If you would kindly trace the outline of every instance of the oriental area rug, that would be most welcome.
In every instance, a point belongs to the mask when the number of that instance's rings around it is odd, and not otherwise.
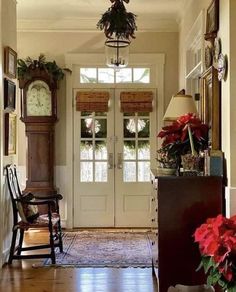
[[[58,249],[56,252],[56,266],[85,267],[117,267],[121,268],[130,267],[151,267],[152,263],[150,243],[149,244],[148,232],[121,232],[87,231],[79,231],[75,232],[65,232],[63,235],[63,246],[64,252],[60,253]],[[44,266],[50,266],[52,260],[48,259],[44,262]]]

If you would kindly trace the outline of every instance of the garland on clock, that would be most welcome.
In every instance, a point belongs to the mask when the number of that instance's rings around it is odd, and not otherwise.
[[[59,81],[63,79],[64,75],[64,73],[62,69],[57,65],[55,61],[50,62],[46,61],[46,58],[44,54],[40,54],[38,60],[32,59],[31,57],[27,57],[24,61],[24,59],[18,59],[17,62],[18,67],[17,68],[18,79],[21,79],[28,80],[32,79],[32,71],[37,70],[42,71],[46,71],[51,78],[56,81]]]

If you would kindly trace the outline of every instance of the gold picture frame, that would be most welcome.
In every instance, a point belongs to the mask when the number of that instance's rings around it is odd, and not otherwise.
[[[212,0],[212,1],[208,8],[207,7],[206,24],[206,34],[208,34],[217,33],[217,32],[219,28],[219,0]]]
[[[221,150],[221,111],[220,104],[221,106],[220,97],[220,84],[218,78],[218,73],[216,69],[212,66],[202,74],[201,79],[201,102],[200,109],[201,107],[200,114],[201,120],[209,126],[209,145],[212,150]]]
[[[5,116],[5,156],[17,154],[16,153],[16,137],[17,131],[16,133],[17,125],[17,115],[12,113],[6,113]]]
[[[16,78],[17,59],[17,54],[13,49],[9,47],[5,47],[4,52],[4,72],[8,77],[12,78]]]

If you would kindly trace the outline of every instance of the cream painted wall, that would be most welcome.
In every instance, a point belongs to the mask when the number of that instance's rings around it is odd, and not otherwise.
[[[230,126],[230,121],[231,117],[230,112],[230,82],[231,76],[230,72],[231,64],[229,64],[228,69],[228,76],[226,82],[222,82],[221,86],[222,94],[222,147],[224,150],[227,161],[227,170],[228,184],[231,184],[230,174],[231,164],[230,154],[231,150],[230,135],[231,130],[229,124]],[[230,35],[230,14],[229,16],[230,0],[224,0],[220,2],[220,24],[219,37],[221,38],[222,50],[223,53],[229,56],[230,52],[230,41],[229,43]]]
[[[236,102],[235,98],[236,94],[236,43],[235,36],[236,16],[236,0],[220,0],[220,28],[219,35],[222,41],[222,52],[227,56],[228,62],[228,74],[226,82],[222,82],[222,146],[225,153],[227,164],[227,172],[228,184],[226,189],[227,203],[227,212],[230,216],[236,214],[236,156],[235,152],[236,146],[236,130],[235,126],[236,122],[236,117],[235,112],[236,106]]]
[[[12,216],[11,204],[8,192],[6,186],[5,181],[5,177],[3,172],[3,168],[6,164],[10,163],[14,163],[18,160],[16,155],[6,156],[3,155],[4,151],[4,120],[3,101],[3,97],[0,100],[0,138],[0,173],[1,185],[0,192],[1,196],[0,205],[0,238],[1,242],[0,247],[0,264],[5,262],[6,258],[8,254],[11,240]],[[2,81],[5,76],[3,72],[4,64],[3,55],[4,57],[4,47],[9,45],[12,49],[16,50],[16,0],[1,0],[0,2],[1,6],[0,11],[1,18],[0,31],[0,45],[1,49],[0,64],[0,77]],[[2,86],[3,82],[0,82],[0,95],[3,96],[3,88]]]
[[[236,40],[235,36],[236,18],[236,1],[231,0],[229,10],[230,27],[229,31],[230,35],[229,41],[230,39],[229,53],[223,49],[223,53],[228,55],[229,61],[229,70],[230,94],[230,131],[229,135],[231,140],[230,144],[231,150],[229,156],[231,160],[230,169],[230,185],[236,188],[236,150],[235,152],[236,146],[236,117],[235,113],[236,107],[236,97],[235,99],[236,93]]]
[[[18,38],[18,55],[23,58],[30,56],[34,58],[38,57],[40,53],[44,53],[48,60],[55,60],[59,66],[64,66],[64,57],[66,53],[104,53],[104,36],[102,32],[83,32],[79,33],[59,32],[32,32],[19,32],[17,36]],[[131,42],[130,53],[156,53],[160,52],[166,54],[165,75],[165,84],[164,89],[166,105],[168,105],[169,100],[173,93],[177,92],[178,84],[178,33],[168,33],[136,33],[136,39]],[[58,93],[58,110],[59,120],[56,126],[56,165],[65,165],[66,157],[65,129],[66,125],[65,116],[66,107],[65,98],[65,81],[60,84],[60,89]],[[21,155],[19,158],[19,165],[25,165],[25,154],[24,127],[23,123],[20,123],[19,136],[20,145],[19,146],[19,151]]]

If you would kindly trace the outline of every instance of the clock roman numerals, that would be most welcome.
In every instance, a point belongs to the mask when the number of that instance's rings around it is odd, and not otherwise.
[[[26,99],[27,116],[51,116],[52,114],[52,105],[51,92],[48,86],[44,81],[40,80],[35,80],[37,81],[32,82],[29,87],[27,92]]]

